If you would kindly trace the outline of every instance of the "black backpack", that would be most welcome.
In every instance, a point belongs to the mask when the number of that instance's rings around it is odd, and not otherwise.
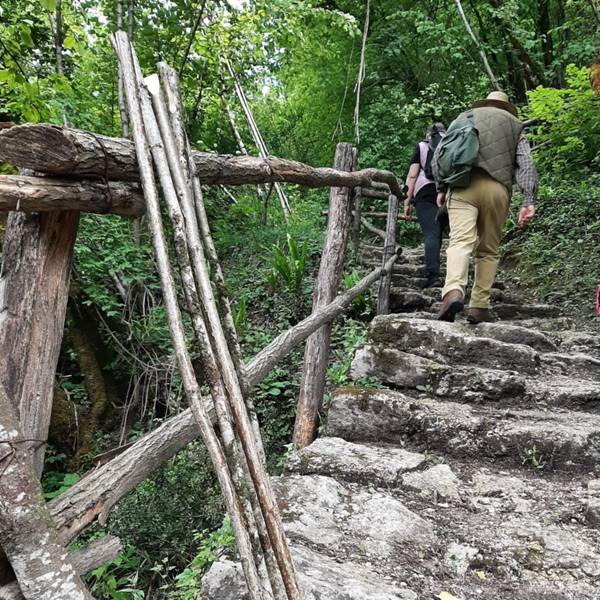
[[[425,165],[422,165],[423,170],[426,178],[433,182],[434,177],[431,165],[434,153],[436,149],[443,137],[441,132],[436,129],[431,135],[428,140],[428,150]]]

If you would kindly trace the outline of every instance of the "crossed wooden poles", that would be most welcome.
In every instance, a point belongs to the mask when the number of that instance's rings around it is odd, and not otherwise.
[[[397,254],[386,257],[385,263],[344,294],[323,300],[309,317],[281,335],[246,365],[242,361],[224,282],[205,213],[200,183],[239,178],[244,183],[290,180],[304,185],[353,187],[381,181],[394,192],[399,185],[391,173],[369,169],[355,172],[316,168],[276,158],[200,156],[192,153],[184,131],[177,76],[166,64],[159,64],[159,74],[143,79],[132,47],[123,32],[112,37],[125,80],[125,92],[135,143],[46,126],[8,129],[0,137],[0,157],[18,166],[59,175],[61,179],[22,175],[0,177],[0,209],[78,215],[78,210],[136,215],[146,209],[175,353],[190,409],[169,420],[46,506],[39,495],[39,480],[29,466],[29,454],[18,451],[18,445],[27,441],[18,420],[32,430],[32,440],[45,440],[46,414],[27,400],[27,395],[0,365],[0,383],[11,382],[8,396],[0,389],[0,399],[10,410],[0,410],[0,416],[0,462],[0,541],[15,571],[21,590],[0,573],[0,598],[50,598],[61,584],[61,597],[71,600],[90,597],[75,572],[98,562],[98,552],[84,560],[67,557],[61,549],[97,518],[102,522],[113,505],[159,465],[200,434],[208,448],[233,525],[238,551],[252,600],[297,600],[301,593],[269,478],[264,467],[264,452],[249,392],[290,350],[340,314],[353,299],[390,272]],[[210,398],[203,397],[190,359],[163,227],[155,176],[159,180],[172,227],[176,259],[196,343],[200,351]],[[23,544],[22,524],[31,539],[47,536],[54,590],[43,586],[49,575],[31,562],[31,543]],[[55,293],[55,304],[60,306],[68,278],[62,277]],[[0,343],[7,344],[8,334],[20,328],[0,325]],[[19,133],[37,139],[34,145],[13,144]],[[0,287],[0,304],[19,303]],[[330,204],[330,210],[351,212],[347,196],[346,203]],[[48,142],[48,136],[61,140],[46,152],[35,151]],[[107,557],[118,550],[118,542],[105,543]],[[57,354],[56,342],[44,365],[50,365]],[[26,482],[26,499],[16,493]],[[71,218],[70,231],[76,231],[77,218]],[[19,390],[22,402],[8,398]],[[57,225],[52,221],[53,234],[60,236]],[[70,264],[68,247],[63,263]],[[47,137],[38,137],[44,127]],[[34,523],[26,516],[37,515]]]

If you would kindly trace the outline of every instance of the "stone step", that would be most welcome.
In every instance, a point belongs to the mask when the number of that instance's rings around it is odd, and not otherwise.
[[[348,561],[341,562],[336,559],[299,545],[291,545],[292,554],[304,600],[418,600],[417,594],[409,589],[395,584],[387,577],[382,576],[370,565],[364,565]],[[249,600],[241,565],[230,560],[221,560],[214,563],[202,581],[202,593],[198,600]],[[269,591],[265,595],[269,600],[273,599]]]
[[[373,344],[367,343],[357,349],[350,370],[350,375],[356,382],[366,378],[375,379],[382,384],[396,388],[407,389],[457,401],[472,403],[498,403],[504,406],[532,407],[537,406],[551,406],[596,412],[600,412],[600,383],[561,375],[551,375],[544,373],[535,376],[520,374],[514,371],[463,365],[448,365],[399,350],[394,345],[381,343]]]
[[[447,455],[470,458],[477,461],[486,458],[528,468],[575,470],[588,470],[596,466],[600,457],[600,416],[584,412],[552,410],[503,410],[424,398],[416,399],[395,391],[348,387],[337,390],[333,397],[328,417],[327,429],[328,435],[359,443],[376,442],[402,445],[407,442],[429,451],[442,451]]]
[[[400,352],[413,354],[443,365],[479,367],[512,371],[532,375],[538,374],[569,375],[600,382],[600,360],[589,355],[559,353],[553,341],[543,333],[514,325],[499,323],[489,323],[473,326],[466,323],[450,323],[434,320],[407,318],[397,315],[383,315],[373,319],[368,332],[368,341],[373,346],[369,352],[377,354],[379,343],[385,347],[381,349],[388,352],[390,346]]]
[[[286,473],[305,475],[322,475],[331,476],[340,481],[349,481],[357,483],[391,486],[397,485],[403,474],[413,471],[423,465],[426,459],[423,454],[408,451],[395,446],[370,444],[358,444],[334,437],[323,437],[316,440],[309,446],[292,454],[286,464]]]

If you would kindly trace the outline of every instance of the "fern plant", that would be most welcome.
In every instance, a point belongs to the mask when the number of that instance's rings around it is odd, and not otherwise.
[[[287,254],[278,245],[274,244],[271,249],[272,255],[272,267],[268,277],[268,281],[269,285],[273,286],[277,280],[282,280],[286,288],[294,294],[298,294],[301,290],[306,268],[308,253],[308,247],[306,241],[301,246],[287,233]]]

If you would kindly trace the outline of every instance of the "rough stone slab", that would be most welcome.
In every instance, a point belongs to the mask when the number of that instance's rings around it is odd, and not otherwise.
[[[406,472],[416,469],[423,464],[425,460],[422,454],[408,451],[401,448],[390,446],[365,445],[348,442],[340,438],[330,437],[318,438],[318,439],[307,447],[294,453],[288,460],[286,464],[286,472],[304,475],[324,475],[347,481],[380,484],[392,486],[399,484],[401,475]]]
[[[368,336],[369,341],[390,344],[403,351],[434,360],[443,364],[475,365],[490,368],[499,368],[527,373],[536,373],[539,369],[540,361],[538,353],[530,347],[523,344],[512,344],[485,337],[477,337],[472,329],[467,325],[428,320],[408,319],[394,315],[382,315],[375,318],[371,324]]]
[[[493,307],[495,313],[500,319],[539,318],[553,318],[562,316],[560,308],[556,306],[544,304],[498,304]]]
[[[595,358],[584,354],[572,354],[548,353],[541,355],[542,366],[548,371],[574,378],[581,377],[592,380],[600,381],[600,359]]]
[[[398,274],[394,273],[391,278],[392,286],[395,288],[406,288],[410,291],[417,289],[422,289],[426,282],[426,279],[422,277],[415,277],[410,275]]]
[[[433,360],[402,351],[391,345],[382,343],[371,344],[367,343],[357,349],[350,368],[350,376],[356,380],[367,377],[375,378],[382,383],[399,387],[417,389],[454,400],[477,402],[485,400],[506,400],[520,404],[525,398],[527,389],[527,378],[511,371],[505,371],[475,367],[446,365]]]
[[[399,350],[394,346],[384,343],[366,343],[356,349],[349,373],[352,378],[359,381],[364,378],[373,378],[384,384],[400,388],[414,389],[451,400],[474,403],[498,401],[519,407],[541,405],[567,408],[572,407],[578,410],[597,411],[600,407],[600,382],[590,379],[594,374],[580,370],[580,376],[575,378],[563,375],[565,367],[561,364],[557,366],[554,362],[544,363],[549,371],[559,371],[559,376],[543,372],[535,377],[508,371],[472,366],[442,364],[433,360]]]
[[[420,490],[422,494],[427,496],[444,497],[451,499],[458,499],[460,481],[449,466],[445,464],[435,465],[424,471],[409,473],[405,474],[402,478],[403,485]]]
[[[305,600],[417,600],[417,594],[407,588],[403,588],[387,581],[369,567],[347,561],[339,562],[300,546],[293,546],[292,553],[299,577],[299,581]],[[249,600],[240,565],[228,560],[215,562],[203,579],[203,591],[198,600]]]
[[[588,469],[600,460],[600,416],[572,411],[513,410],[506,411],[472,407],[464,404],[426,399],[414,399],[397,392],[359,388],[340,388],[334,395],[329,413],[328,434],[351,441],[366,442],[371,441],[401,443],[409,439],[423,447],[459,456],[487,457],[528,468],[536,469],[527,458],[529,450],[535,449],[534,456],[543,463],[543,468]]]
[[[560,352],[570,352],[590,355],[600,359],[600,336],[597,331],[595,333],[580,331],[562,331],[560,332],[555,332],[553,336],[557,341],[560,347]]]
[[[546,335],[538,331],[521,326],[502,323],[482,323],[474,327],[476,334],[482,337],[489,337],[506,343],[523,344],[530,346],[539,352],[556,352],[558,349],[555,343]]]
[[[384,492],[378,491],[353,490],[329,477],[318,475],[293,475],[274,479],[274,485],[286,532],[292,541],[331,551],[346,548],[351,551],[386,559],[393,557],[399,547],[412,546],[416,548],[433,544],[436,540],[431,524],[405,507],[401,501]]]
[[[390,309],[395,312],[427,309],[432,306],[433,302],[432,298],[420,292],[396,288],[392,287],[390,291]]]

